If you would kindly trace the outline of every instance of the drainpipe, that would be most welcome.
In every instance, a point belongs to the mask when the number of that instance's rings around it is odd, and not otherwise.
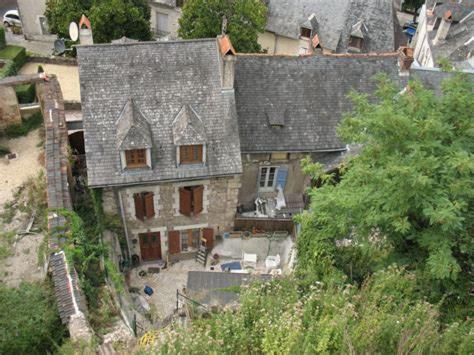
[[[116,190],[118,195],[120,209],[122,220],[123,226],[124,226],[126,241],[127,242],[128,256],[130,262],[131,264],[131,259],[132,253],[131,253],[129,240],[128,229],[126,222],[125,214],[124,210],[122,197],[119,190]]]

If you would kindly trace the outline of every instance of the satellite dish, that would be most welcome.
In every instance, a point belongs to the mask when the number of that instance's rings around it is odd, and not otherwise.
[[[54,41],[54,46],[55,52],[59,55],[63,54],[66,50],[66,47],[65,42],[63,39],[58,39]]]
[[[69,26],[69,35],[72,41],[77,41],[79,37],[79,29],[76,23],[75,22],[71,22]]]

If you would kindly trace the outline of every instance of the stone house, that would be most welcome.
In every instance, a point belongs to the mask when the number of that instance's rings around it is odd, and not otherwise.
[[[216,234],[232,230],[242,170],[233,88],[225,84],[225,64],[216,39],[205,40],[109,44],[78,47],[78,56],[84,126],[85,146],[88,170],[88,185],[93,188],[103,188],[104,211],[122,215],[125,227],[130,255],[142,261],[164,259],[168,256],[179,257],[196,250],[203,241],[210,248]]]
[[[474,69],[474,61],[472,54],[474,47],[474,0],[466,0],[461,2],[441,1],[427,1],[421,9],[418,24],[417,31],[412,41],[411,45],[414,49],[414,57],[416,61],[420,66],[430,68],[438,66],[438,61],[443,58],[447,59],[456,67],[460,69]]]
[[[178,30],[179,26],[178,21],[181,15],[181,9],[184,4],[185,0],[149,0],[149,3],[151,11],[151,19],[150,19],[152,31],[155,38],[167,40],[178,38]]]
[[[270,54],[279,54],[298,55],[311,53],[315,50],[321,50],[325,53],[347,53],[390,52],[405,44],[406,40],[401,32],[392,0],[267,0],[268,10],[266,31],[259,36],[259,44]]]
[[[241,215],[248,217],[256,215],[252,213],[256,208],[255,202],[257,198],[261,200],[268,218],[289,219],[296,213],[300,212],[305,204],[304,194],[310,185],[309,178],[303,174],[300,166],[301,159],[309,155],[315,161],[324,165],[327,170],[332,170],[344,156],[351,153],[337,136],[336,129],[344,114],[352,109],[352,105],[347,95],[353,90],[369,93],[375,89],[374,75],[381,71],[397,81],[399,76],[396,53],[384,55],[339,55],[294,57],[284,56],[239,55],[235,64],[235,91],[243,170],[241,180],[242,186],[239,193],[239,203]],[[284,201],[285,206],[276,209],[279,186],[281,187],[280,204]]]
[[[49,31],[48,27],[47,20],[44,14],[46,9],[46,0],[17,0],[18,9],[22,23],[22,29],[24,36],[27,40],[46,41],[53,41],[56,39],[56,35],[52,35]]]

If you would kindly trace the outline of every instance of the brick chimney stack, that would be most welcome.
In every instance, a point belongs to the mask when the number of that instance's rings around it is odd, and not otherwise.
[[[452,15],[451,11],[447,10],[444,14],[438,29],[437,32],[436,36],[433,42],[435,44],[436,44],[440,41],[441,41],[445,40],[448,35],[452,21]]]
[[[79,40],[81,45],[92,45],[93,43],[93,38],[90,20],[83,14],[80,20],[79,25]]]

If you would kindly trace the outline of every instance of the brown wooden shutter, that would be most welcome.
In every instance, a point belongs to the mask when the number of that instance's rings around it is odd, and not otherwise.
[[[212,228],[204,228],[203,231],[203,237],[206,241],[206,246],[208,249],[212,249],[214,244],[214,229]]]
[[[185,188],[183,187],[179,189],[180,195],[180,213],[184,215],[189,216],[191,215],[191,200],[192,192]]]
[[[178,231],[169,231],[168,234],[168,250],[169,254],[175,254],[180,252],[180,232]]]
[[[147,192],[144,198],[145,212],[146,217],[149,219],[154,217],[155,215],[153,198],[154,196],[155,195],[151,192],[148,193]]]
[[[203,145],[199,145],[197,146],[198,154],[198,160],[199,162],[203,162]]]
[[[133,195],[134,199],[135,211],[135,215],[137,219],[142,220],[144,219],[144,203],[143,199],[142,194],[138,193],[136,193]]]
[[[198,215],[203,209],[203,192],[204,188],[202,185],[200,186],[193,187],[193,211],[194,215]]]

